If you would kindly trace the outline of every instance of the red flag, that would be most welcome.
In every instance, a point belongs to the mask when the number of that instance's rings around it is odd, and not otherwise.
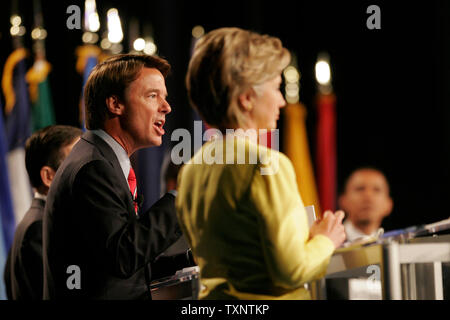
[[[318,112],[317,135],[316,165],[317,175],[317,181],[320,203],[323,211],[328,210],[334,211],[336,206],[336,121],[336,116],[335,103],[336,99],[334,94],[319,94],[317,101]]]

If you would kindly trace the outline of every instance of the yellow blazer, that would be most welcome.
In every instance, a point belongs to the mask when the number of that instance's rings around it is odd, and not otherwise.
[[[200,268],[200,276],[203,287],[199,294],[199,299],[310,299],[310,292],[303,287],[305,283],[323,276],[335,247],[327,236],[318,235],[310,239],[307,217],[304,206],[298,191],[294,169],[289,159],[281,153],[256,144],[243,137],[227,137],[205,143],[189,162],[182,167],[178,179],[179,188],[176,203],[178,219],[192,249],[196,261]],[[246,159],[241,158],[245,149]]]

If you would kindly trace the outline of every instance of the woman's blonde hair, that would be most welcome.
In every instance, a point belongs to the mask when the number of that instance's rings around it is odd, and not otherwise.
[[[195,46],[193,55],[190,61],[186,78],[186,83],[188,94],[191,104],[208,124],[223,131],[227,128],[235,128],[245,126],[246,119],[238,104],[238,96],[246,90],[259,85],[278,76],[289,63],[290,59],[290,52],[282,46],[280,39],[237,28],[219,28],[208,33],[198,40]]]

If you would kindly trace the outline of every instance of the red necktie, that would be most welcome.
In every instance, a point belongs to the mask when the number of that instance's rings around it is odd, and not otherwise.
[[[132,167],[130,167],[130,169],[128,177],[128,182],[129,186],[132,196],[134,204],[136,215],[138,212],[138,206],[136,201],[137,189],[137,183],[135,173]]]

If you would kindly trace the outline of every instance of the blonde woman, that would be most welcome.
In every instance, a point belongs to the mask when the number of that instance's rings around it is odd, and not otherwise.
[[[296,183],[295,175],[292,165],[285,155],[260,145],[251,133],[264,129],[275,129],[280,110],[286,103],[279,89],[282,80],[280,74],[290,61],[290,54],[282,45],[279,39],[236,28],[222,28],[210,32],[201,38],[196,45],[188,70],[186,81],[190,102],[209,126],[217,130],[216,138],[206,143],[181,170],[179,177],[179,192],[176,202],[178,217],[183,231],[187,237],[200,270],[202,287],[199,299],[310,299],[310,294],[303,284],[324,275],[330,258],[335,248],[341,245],[346,238],[342,224],[343,212],[326,212],[323,219],[317,222],[309,230],[306,213]]]

